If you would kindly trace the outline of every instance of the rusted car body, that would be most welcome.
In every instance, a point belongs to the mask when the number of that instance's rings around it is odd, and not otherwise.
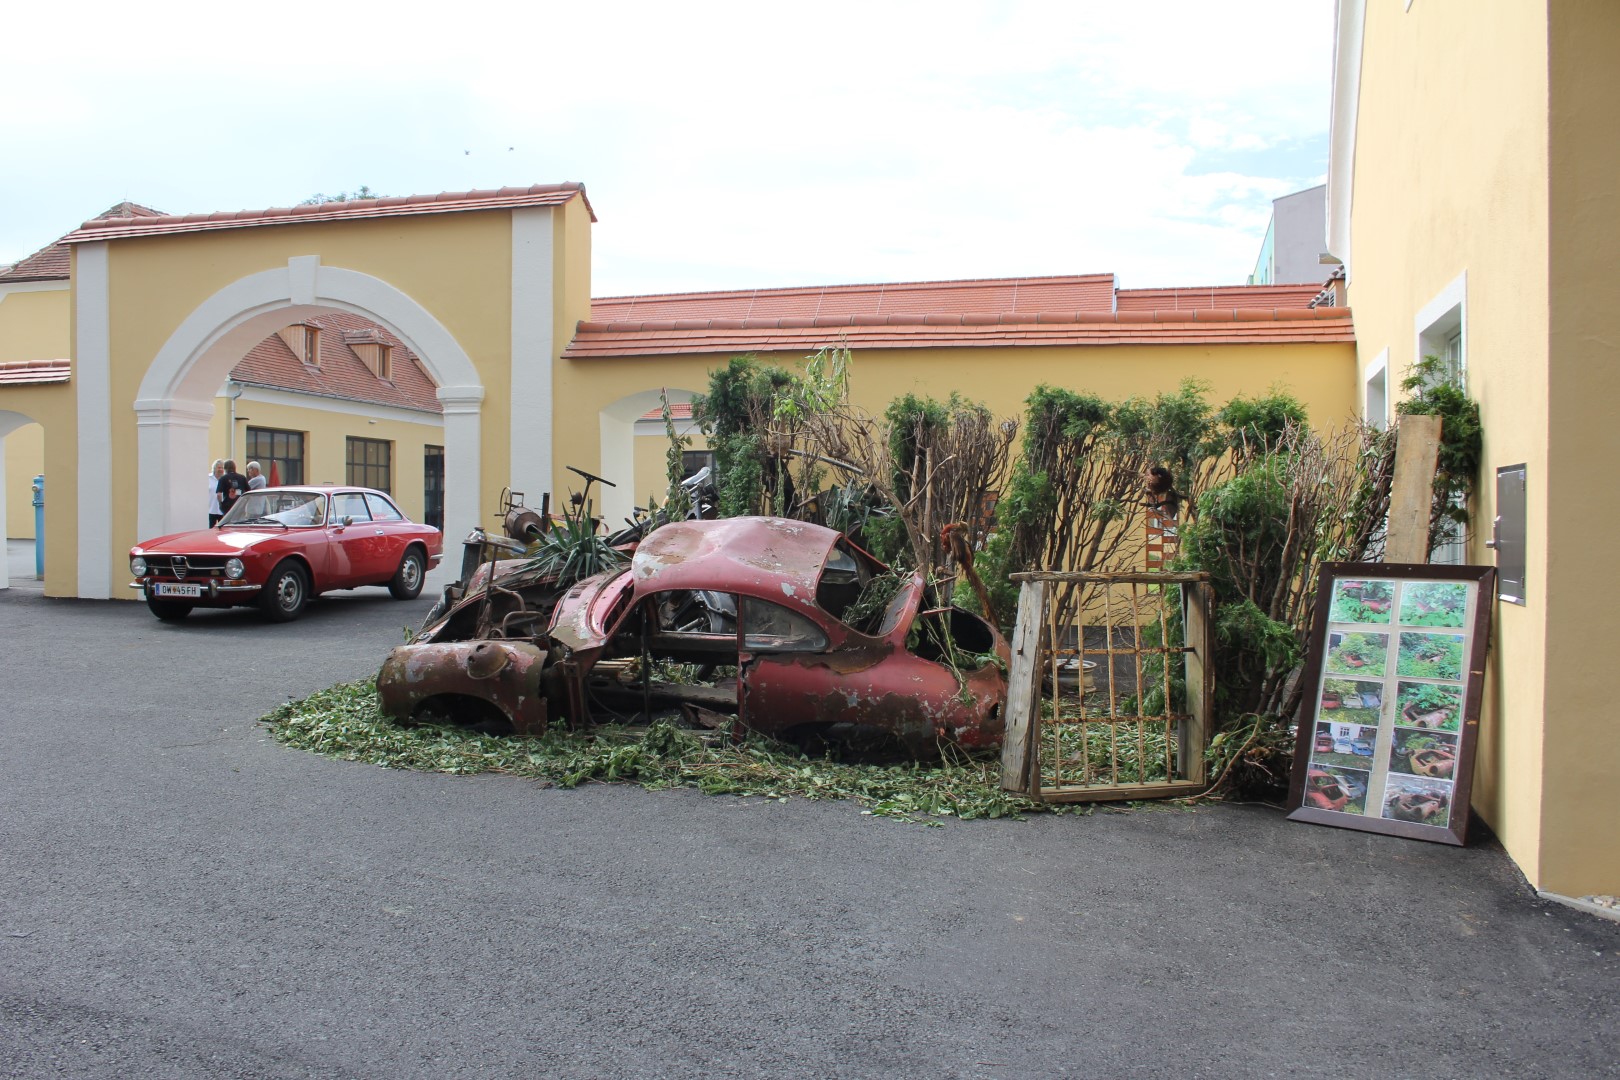
[[[640,657],[736,671],[736,676],[711,685],[638,684],[640,696],[735,714],[741,727],[802,744],[891,742],[921,757],[948,743],[971,749],[996,747],[1002,739],[1008,645],[994,627],[968,612],[930,604],[930,591],[918,574],[902,582],[883,608],[861,602],[864,590],[887,570],[836,531],[802,522],[767,517],[667,523],[643,539],[627,566],[559,589],[519,560],[485,565],[467,582],[459,599],[386,661],[377,681],[384,712],[404,720],[428,710],[449,714],[496,710],[520,733],[538,734],[553,717],[589,722],[609,685],[596,669],[604,661]]]

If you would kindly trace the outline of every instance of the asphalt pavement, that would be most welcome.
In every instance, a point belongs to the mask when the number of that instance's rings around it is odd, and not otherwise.
[[[370,674],[432,601],[394,602],[379,588],[322,599],[296,624],[267,626],[251,611],[205,612],[165,625],[136,603],[56,600],[15,588],[0,595],[0,1077],[1620,1077],[1620,925],[1539,900],[1492,841],[1462,849],[1291,823],[1267,806],[1214,806],[923,826],[863,815],[854,804],[736,798],[601,785],[569,791],[509,777],[428,775],[338,761],[278,747],[255,720],[285,699]]]

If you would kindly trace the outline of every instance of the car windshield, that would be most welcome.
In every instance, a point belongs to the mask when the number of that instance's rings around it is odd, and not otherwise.
[[[242,496],[220,522],[220,526],[278,524],[288,526],[311,526],[324,524],[326,499],[323,492],[274,489],[249,492]]]

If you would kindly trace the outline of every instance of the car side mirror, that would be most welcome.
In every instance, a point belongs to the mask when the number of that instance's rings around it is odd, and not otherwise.
[[[339,524],[340,527],[347,527],[353,524],[353,519],[351,515],[345,515],[341,517]]]

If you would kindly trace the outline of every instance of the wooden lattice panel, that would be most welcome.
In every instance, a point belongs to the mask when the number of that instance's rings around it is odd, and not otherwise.
[[[1204,787],[1212,685],[1209,657],[1210,589],[1206,573],[1137,572],[1110,574],[1016,574],[1020,589],[1003,762],[1003,788],[1050,801],[1088,801],[1154,798],[1189,794]],[[1056,586],[1080,586],[1083,595],[1071,618],[1061,620],[1052,599]]]

